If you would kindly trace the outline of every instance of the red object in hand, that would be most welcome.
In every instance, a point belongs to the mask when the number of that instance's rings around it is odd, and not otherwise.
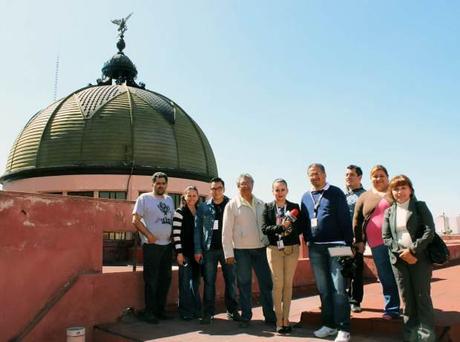
[[[299,215],[299,213],[298,209],[295,208],[290,211],[286,212],[285,216],[287,220],[291,222],[295,222],[297,219]]]

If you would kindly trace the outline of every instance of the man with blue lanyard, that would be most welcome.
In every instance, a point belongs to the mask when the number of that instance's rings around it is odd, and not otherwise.
[[[321,301],[321,312],[323,327],[313,332],[316,337],[323,338],[337,334],[335,342],[348,342],[350,338],[350,307],[346,290],[346,282],[342,274],[338,256],[331,256],[332,248],[351,246],[353,241],[353,234],[349,211],[345,196],[341,189],[326,183],[326,173],[323,165],[314,163],[308,167],[308,175],[312,188],[303,195],[301,202],[301,218],[305,223],[304,238],[308,243],[310,259]]]

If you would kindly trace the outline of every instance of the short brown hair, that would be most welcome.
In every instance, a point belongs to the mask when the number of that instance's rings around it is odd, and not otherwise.
[[[386,175],[388,177],[389,175],[387,169],[382,165],[378,164],[376,165],[372,168],[370,172],[370,174],[371,178],[373,174],[379,170],[383,171]]]
[[[362,176],[363,173],[361,167],[360,167],[356,165],[352,164],[346,167],[348,168],[346,169],[351,170],[356,172],[357,176]]]
[[[405,175],[397,175],[391,179],[388,190],[389,194],[393,200],[395,200],[393,196],[392,192],[396,187],[401,186],[408,186],[411,190],[411,198],[414,194],[414,189],[411,180]]]

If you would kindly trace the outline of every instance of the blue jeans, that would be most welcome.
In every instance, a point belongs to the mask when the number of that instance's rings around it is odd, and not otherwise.
[[[224,254],[222,249],[217,250],[210,250],[205,252],[203,258],[204,282],[204,287],[203,310],[204,316],[213,316],[215,313],[215,288],[218,265],[219,262],[221,265],[221,269],[225,283],[225,304],[228,312],[233,313],[238,310],[238,303],[236,297],[236,285],[235,270],[233,265],[226,264]]]
[[[200,265],[195,262],[193,258],[186,257],[186,266],[179,266],[179,313],[182,318],[195,318],[200,317],[201,309],[201,302],[199,292],[200,270]]]
[[[264,316],[266,321],[276,322],[276,317],[273,308],[273,303],[272,292],[273,286],[270,269],[267,261],[266,248],[262,247],[263,248],[247,249],[234,249],[236,264],[237,283],[239,291],[240,303],[242,314],[242,319],[248,321],[252,318],[252,269],[254,269],[258,282],[260,293],[260,299]]]
[[[338,261],[338,257],[330,257],[328,250],[329,247],[338,246],[333,244],[319,244],[309,243],[309,255],[321,301],[321,314],[323,325],[332,328],[336,328],[343,331],[350,331],[350,307],[348,297],[346,290],[346,282],[341,272],[341,267]]]
[[[396,317],[400,315],[400,302],[398,288],[390,261],[389,256],[389,252],[388,247],[384,245],[380,245],[371,249],[374,261],[376,266],[379,279],[382,286],[384,298],[384,313]]]

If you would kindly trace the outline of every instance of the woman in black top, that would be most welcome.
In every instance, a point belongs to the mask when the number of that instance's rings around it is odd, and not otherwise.
[[[182,206],[176,210],[173,219],[173,241],[177,257],[177,263],[179,266],[179,313],[181,318],[185,320],[190,320],[201,317],[201,302],[199,293],[200,265],[194,260],[194,240],[193,238],[195,225],[194,220],[199,197],[197,188],[194,186],[188,186],[184,191],[182,198]]]
[[[273,283],[273,297],[275,308],[277,332],[283,334],[291,332],[291,328],[289,325],[289,314],[292,295],[293,281],[298,259],[300,242],[299,238],[300,230],[300,225],[296,218],[299,215],[300,209],[298,205],[286,200],[288,189],[286,181],[282,179],[276,179],[272,185],[272,189],[275,199],[273,202],[265,204],[262,229],[263,233],[267,235],[270,243],[267,249],[267,256],[272,275]]]

